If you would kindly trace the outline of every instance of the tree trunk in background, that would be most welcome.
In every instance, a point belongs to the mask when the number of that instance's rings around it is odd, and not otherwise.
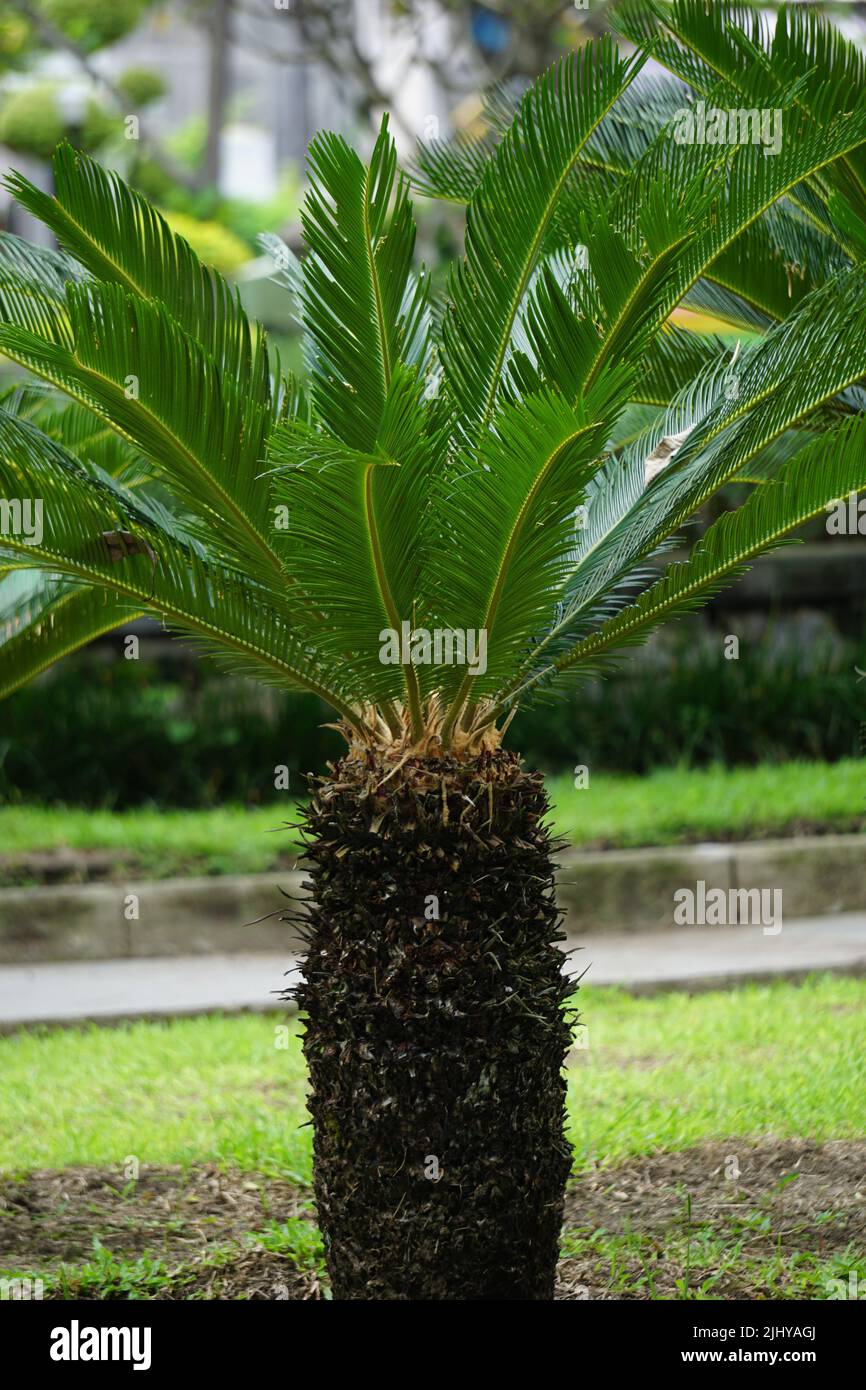
[[[209,54],[209,73],[207,115],[207,135],[204,167],[202,171],[204,187],[212,187],[218,190],[221,169],[220,142],[228,94],[229,19],[232,0],[211,0],[208,13],[208,25],[210,41]]]
[[[303,981],[295,993],[306,1022],[304,1049],[310,1072],[316,1202],[335,1299],[549,1299],[553,1296],[564,1192],[571,1156],[564,1134],[563,1058],[570,1041],[569,1021],[561,1005],[570,988],[562,975],[560,917],[553,898],[553,845],[543,821],[549,805],[540,775],[524,773],[516,755],[499,749],[466,761],[413,759],[384,765],[368,753],[344,758],[329,779],[311,778],[312,799],[306,814],[313,903]]]

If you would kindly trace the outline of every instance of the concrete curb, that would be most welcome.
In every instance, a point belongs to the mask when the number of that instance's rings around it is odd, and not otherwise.
[[[294,953],[300,943],[295,926],[278,921],[283,910],[302,901],[303,872],[287,871],[269,874],[0,889],[0,962],[12,964],[266,952]],[[569,936],[672,930],[675,890],[704,881],[708,888],[781,889],[785,920],[866,910],[866,835],[836,835],[769,841],[597,852],[567,851],[561,858],[559,893]]]
[[[781,889],[785,919],[823,916],[866,909],[866,835],[831,835],[773,840],[585,853],[573,851],[564,856],[559,881],[560,902],[567,912],[567,930],[574,935],[600,931],[665,931],[674,927],[674,893],[679,888],[692,887],[701,879],[710,889]]]
[[[290,950],[299,942],[296,933],[278,919],[284,910],[299,906],[305,874],[290,871],[272,874],[136,881],[1,890],[0,895],[0,963],[27,963],[52,960],[94,960]],[[289,903],[283,892],[297,901]]]

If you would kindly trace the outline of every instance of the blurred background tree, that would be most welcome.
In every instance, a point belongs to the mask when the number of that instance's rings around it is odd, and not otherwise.
[[[493,0],[486,4],[449,0],[235,0],[112,0],[11,0],[0,22],[0,144],[20,158],[43,162],[61,137],[121,168],[125,176],[165,207],[199,220],[220,222],[254,250],[254,235],[261,230],[289,231],[298,207],[298,169],[311,136],[323,123],[337,127],[363,146],[386,108],[407,154],[417,139],[474,127],[481,115],[480,93],[493,83],[523,86],[563,51],[603,27],[606,0],[571,0]],[[224,269],[233,269],[238,247],[222,246],[207,232]]]

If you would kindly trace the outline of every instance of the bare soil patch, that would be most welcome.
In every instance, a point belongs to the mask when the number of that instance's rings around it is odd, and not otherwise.
[[[602,1230],[613,1235],[635,1233],[648,1238],[656,1296],[673,1295],[684,1267],[664,1256],[669,1237],[701,1229],[732,1239],[744,1236],[744,1254],[753,1262],[772,1255],[805,1251],[827,1258],[851,1245],[862,1250],[866,1244],[866,1141],[833,1141],[821,1145],[805,1141],[766,1141],[752,1147],[734,1139],[672,1154],[663,1154],[584,1174],[568,1191],[565,1226],[575,1235]],[[599,1261],[591,1255],[565,1258],[560,1265],[560,1298],[621,1298],[622,1292],[610,1293],[607,1272],[598,1268]],[[741,1275],[726,1272],[712,1288],[715,1298],[757,1298],[767,1291],[756,1288],[744,1260]],[[637,1277],[643,1270],[641,1254],[622,1256],[623,1267]]]
[[[250,1234],[293,1216],[313,1222],[309,1193],[285,1180],[205,1168],[142,1168],[137,1182],[126,1183],[117,1173],[88,1168],[33,1172],[20,1178],[0,1178],[0,1266],[47,1275],[62,1265],[77,1265],[92,1260],[94,1235],[113,1256],[135,1259],[146,1253],[163,1260],[170,1273],[157,1298],[308,1299],[323,1296],[317,1273],[299,1268],[284,1255],[250,1245]],[[817,1144],[796,1141],[764,1142],[752,1147],[735,1140],[672,1154],[662,1154],[584,1173],[569,1186],[565,1230],[572,1243],[600,1230],[613,1235],[637,1233],[653,1253],[655,1296],[674,1295],[683,1267],[665,1251],[671,1235],[685,1233],[686,1196],[691,1198],[691,1228],[708,1228],[722,1236],[745,1229],[749,1256],[805,1250],[828,1258],[849,1245],[866,1246],[866,1141]],[[590,1251],[561,1260],[558,1297],[565,1300],[622,1297],[611,1285],[607,1264]],[[749,1283],[746,1262],[741,1273],[726,1273],[712,1292],[719,1298],[756,1298],[763,1292]],[[214,1254],[229,1245],[237,1248],[214,1264]],[[641,1271],[641,1255],[634,1253],[635,1274]],[[740,1176],[730,1176],[734,1159]]]

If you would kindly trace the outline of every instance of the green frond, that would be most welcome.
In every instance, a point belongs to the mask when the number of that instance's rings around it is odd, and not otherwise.
[[[553,663],[557,676],[575,668],[598,669],[598,658],[644,641],[662,622],[701,606],[724,586],[736,580],[757,556],[782,542],[790,533],[811,518],[826,513],[829,501],[866,489],[866,416],[846,421],[835,430],[809,443],[781,468],[776,479],[755,490],[742,506],[726,513],[708,529],[685,562],[677,562],[633,603]]]
[[[819,422],[814,414],[802,425],[786,431],[772,440],[750,460],[743,470],[736,475],[734,482],[757,485],[774,480],[779,476],[783,467],[806,443],[811,442],[822,430]]]
[[[280,553],[287,573],[301,585],[311,605],[310,639],[331,662],[348,662],[363,675],[365,689],[379,700],[405,699],[420,717],[418,681],[411,669],[382,662],[383,628],[399,632],[404,621],[412,622],[417,601],[421,601],[420,541],[433,466],[440,460],[442,441],[427,436],[428,419],[416,374],[398,363],[390,384],[374,449],[369,454],[353,450],[337,437],[298,421],[277,426],[270,439],[270,463],[277,466],[272,497],[287,508],[288,524],[280,539]]]
[[[114,430],[99,419],[87,408],[63,398],[46,382],[28,376],[0,392],[0,408],[31,421],[48,437],[60,443],[81,462],[94,464],[129,487],[139,486],[153,476],[153,469],[143,455]]]
[[[56,343],[71,345],[71,335],[66,306],[66,284],[82,278],[75,263],[58,253],[32,245],[7,232],[0,232],[0,321],[13,324]]]
[[[18,202],[51,229],[68,252],[99,281],[120,286],[129,295],[163,304],[182,329],[204,347],[218,368],[234,381],[239,391],[264,405],[270,396],[270,371],[261,332],[253,333],[238,297],[221,275],[201,263],[186,241],[171,230],[162,215],[112,171],[105,170],[94,160],[64,142],[53,159],[54,197],[44,192],[18,173],[9,174],[5,183]]]
[[[612,296],[615,310],[607,315],[593,366],[622,358],[643,345],[642,335],[635,333],[636,306],[645,305],[644,320],[654,314],[657,329],[711,266],[769,209],[808,176],[823,169],[866,138],[866,104],[834,117],[822,126],[800,111],[795,113],[779,155],[767,159],[758,146],[741,145],[727,151],[728,163],[711,171],[711,182],[702,191],[710,195],[711,203],[702,202],[699,171],[690,183],[669,183],[671,165],[659,186],[668,188],[668,198],[662,197],[648,254],[630,258],[620,253]],[[645,170],[639,165],[619,184],[609,207],[596,217],[593,229],[582,237],[589,247],[590,266],[598,265],[600,279],[609,280],[608,257],[616,248],[617,226],[640,227],[641,208],[646,204]],[[683,145],[688,166],[699,146]],[[698,206],[692,207],[688,187],[694,188]],[[685,212],[690,215],[691,232],[682,224]],[[678,217],[675,197],[681,205]]]
[[[834,112],[857,110],[866,96],[865,65],[856,47],[809,6],[781,6],[774,27],[768,17],[748,5],[727,4],[705,5],[702,0],[630,0],[616,12],[620,30],[635,42],[654,42],[657,60],[687,83],[698,95],[718,97],[727,88],[730,99],[719,98],[717,105],[734,108],[790,108],[784,92],[792,93],[796,110],[823,125]],[[862,217],[866,214],[866,154],[854,145],[843,153],[826,176],[828,186],[845,193]],[[813,193],[822,191],[813,179]],[[797,199],[808,190],[797,190]]]
[[[149,458],[194,511],[255,569],[279,567],[266,536],[270,527],[267,492],[256,480],[272,420],[272,405],[260,403],[223,376],[198,342],[183,331],[161,303],[128,295],[119,285],[90,283],[67,288],[67,307],[74,338],[74,349],[41,341],[36,335],[12,326],[0,325],[0,350],[99,415]]]
[[[630,402],[616,419],[606,446],[606,453],[610,455],[618,455],[653,427],[664,415],[665,411],[660,406]]]
[[[646,491],[646,460],[657,451],[664,440],[685,439],[724,397],[732,382],[730,358],[706,366],[693,381],[679,391],[667,409],[658,414],[617,456],[607,459],[589,484],[571,566],[558,594],[557,616],[530,654],[525,656],[507,688],[507,694],[518,687],[541,658],[548,664],[566,641],[572,642],[576,631],[583,631],[598,603],[626,582],[636,563],[655,550],[665,537],[658,538],[656,546],[629,547],[635,517],[643,503]]]
[[[586,493],[586,524],[580,535],[573,566],[561,590],[561,611],[499,695],[510,699],[540,665],[547,669],[586,627],[603,596],[621,587],[631,572],[689,520],[700,506],[730,480],[749,476],[747,469],[770,445],[866,373],[866,280],[861,270],[852,270],[813,293],[787,321],[773,329],[763,342],[746,349],[738,360],[707,367],[648,431],[602,468]],[[647,485],[645,462],[665,438],[681,441],[661,475]]]
[[[836,226],[841,229],[852,257],[862,263],[866,258],[866,222],[843,194],[834,190],[828,200],[828,211]]]
[[[624,61],[606,38],[564,58],[540,78],[526,93],[513,123],[492,158],[467,210],[466,258],[457,268],[450,286],[451,303],[444,317],[441,355],[447,384],[471,428],[485,429],[492,418],[516,320],[549,232],[559,199],[588,139],[645,62],[644,53]]]
[[[545,391],[499,408],[492,429],[481,439],[477,461],[459,456],[444,478],[434,515],[440,532],[431,549],[439,561],[434,578],[434,610],[440,627],[483,633],[486,641],[486,670],[473,673],[458,668],[441,673],[443,689],[452,696],[450,728],[470,693],[474,701],[497,689],[552,611],[552,601],[575,548],[576,509],[580,506],[615,412],[623,404],[625,392],[621,379],[604,380],[586,400],[573,407],[556,392]]]
[[[729,327],[751,336],[766,330],[774,321],[772,316],[760,310],[746,298],[708,278],[700,278],[683,296],[680,307],[711,315]]]
[[[685,523],[705,501],[748,466],[766,447],[866,374],[866,274],[858,267],[834,279],[810,295],[790,318],[770,331],[764,341],[744,351],[737,363],[698,382],[698,410],[693,412],[688,437],[662,474],[646,488],[642,479],[638,445],[627,451],[626,471],[629,481],[621,500],[621,511],[607,506],[604,520],[592,531],[569,584],[574,611]]]
[[[462,206],[469,202],[482,179],[490,156],[496,147],[497,139],[490,133],[477,137],[461,133],[449,140],[438,139],[419,143],[410,173],[413,187],[422,195]]]
[[[38,499],[42,504],[40,536],[5,529],[0,536],[0,563],[15,568],[36,568],[88,585],[100,587],[138,612],[148,610],[230,669],[247,673],[266,683],[312,690],[345,716],[354,719],[346,687],[353,673],[342,670],[326,671],[318,655],[294,634],[291,608],[281,592],[264,588],[244,575],[202,555],[199,548],[181,544],[173,534],[161,529],[153,512],[125,506],[122,491],[104,479],[91,476],[79,462],[25,420],[0,411],[0,493],[5,497]]]
[[[597,327],[591,353],[581,365],[581,383],[590,384],[607,363],[628,359],[643,360],[655,333],[660,329],[682,296],[676,291],[693,259],[693,250],[710,218],[710,208],[723,198],[723,170],[697,146],[673,146],[670,152],[666,141],[666,158],[660,163],[654,159],[654,146],[628,177],[620,181],[610,198],[587,212],[579,236],[586,249],[590,274],[583,312]]]
[[[574,208],[590,174],[602,176],[594,187],[610,190],[609,177],[624,175],[683,104],[682,86],[665,75],[660,78],[643,73],[633,85],[624,89],[616,103],[590,135],[577,158],[574,178],[563,195],[563,218],[573,220]],[[461,206],[468,204],[482,180],[491,155],[517,115],[522,94],[494,88],[486,96],[484,113],[489,125],[481,137],[460,132],[452,138],[419,143],[411,173],[413,185],[420,193]]]
[[[46,435],[60,443],[84,463],[97,465],[108,474],[120,480],[127,486],[136,487],[153,478],[155,471],[144,455],[111,427],[95,416],[91,410],[72,401],[59,402],[50,396],[29,416]]]
[[[414,346],[426,309],[426,280],[411,277],[415,227],[406,180],[398,173],[394,143],[384,120],[368,167],[341,137],[328,133],[317,135],[309,149],[310,185],[302,213],[302,224],[309,251],[303,263],[300,288],[303,325],[315,348],[306,356],[311,369],[311,395],[317,415],[331,432],[353,448],[368,452],[375,444],[391,380],[410,343]]]
[[[63,657],[79,649],[97,637],[141,616],[144,610],[124,599],[100,589],[62,583],[52,576],[37,573],[38,586],[16,603],[14,617],[10,612],[11,605],[4,601],[6,587],[11,579],[18,579],[24,572],[14,571],[0,582],[0,698],[5,697]]]
[[[705,372],[725,364],[730,359],[730,350],[722,339],[713,334],[695,332],[670,322],[650,343],[632,397],[633,401],[664,407]]]
[[[707,268],[706,275],[718,286],[736,295],[769,321],[781,321],[810,292],[850,263],[836,243],[802,218],[794,207],[787,216],[781,214],[780,205],[776,204],[759,220],[741,232]]]

